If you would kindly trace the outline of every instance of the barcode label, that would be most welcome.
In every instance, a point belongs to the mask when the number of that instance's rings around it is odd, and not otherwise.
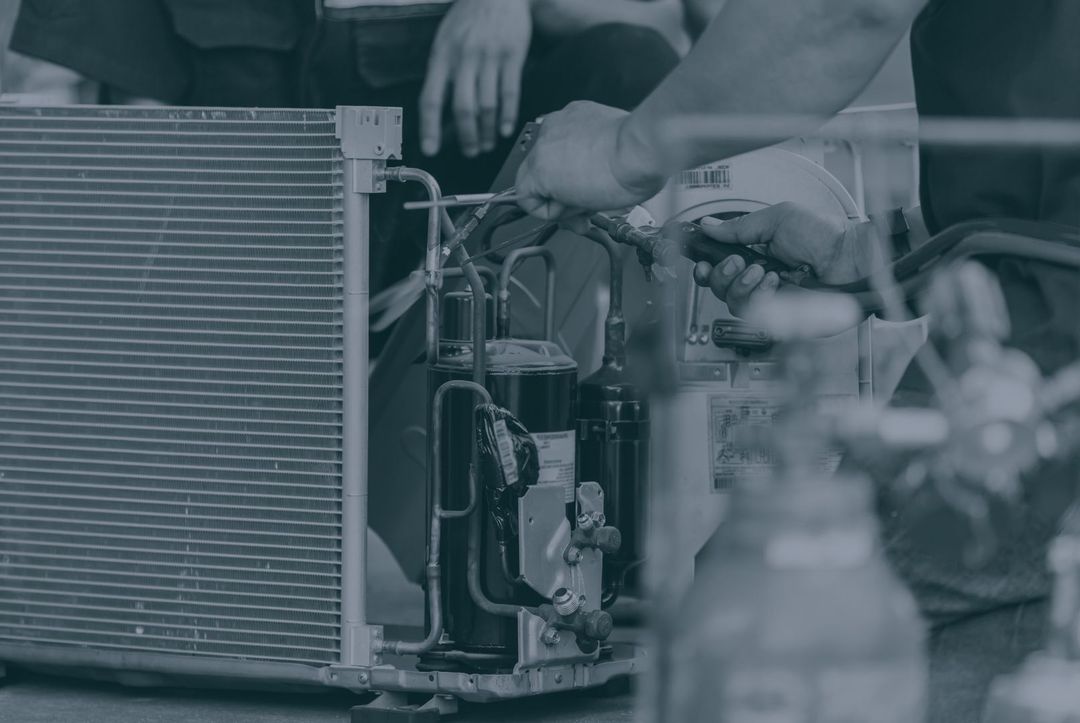
[[[504,420],[499,419],[494,422],[493,427],[500,461],[507,486],[517,485],[519,479],[517,465],[513,452],[513,447],[510,434]]]
[[[717,165],[683,171],[678,176],[678,184],[686,188],[706,188],[731,189],[731,170],[729,165]]]
[[[537,445],[539,461],[539,484],[558,484],[565,489],[565,502],[569,504],[576,501],[576,433],[572,430],[557,432],[534,433],[532,436]]]

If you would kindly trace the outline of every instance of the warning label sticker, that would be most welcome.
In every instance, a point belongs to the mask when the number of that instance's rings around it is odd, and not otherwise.
[[[737,479],[752,475],[768,474],[774,458],[768,442],[768,436],[777,407],[773,398],[734,398],[728,395],[714,395],[709,398],[709,422],[712,486],[713,492],[723,492],[729,490]]]
[[[775,461],[770,440],[773,419],[778,409],[775,398],[763,397],[734,397],[730,395],[714,395],[709,397],[709,424],[712,485],[712,492],[726,492],[739,479],[746,479],[769,474]],[[818,460],[818,468],[824,473],[833,474],[841,463],[841,453],[832,449],[823,451]],[[825,395],[818,399],[819,409],[828,409],[830,405],[850,404],[856,397],[849,395]]]
[[[505,420],[497,419],[494,423],[494,430],[498,453],[505,480],[506,486],[516,486],[519,480],[517,462],[513,452],[513,444]]]
[[[539,466],[539,484],[559,484],[565,488],[565,501],[572,504],[576,499],[576,436],[573,430],[559,432],[537,433],[531,434],[538,448]]]

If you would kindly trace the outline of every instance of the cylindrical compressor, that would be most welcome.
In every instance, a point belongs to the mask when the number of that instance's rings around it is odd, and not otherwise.
[[[604,247],[610,259],[609,307],[605,322],[605,345],[601,368],[579,384],[578,465],[580,480],[598,482],[605,493],[605,514],[607,523],[621,531],[622,545],[618,552],[605,555],[603,575],[603,606],[611,605],[623,589],[636,590],[637,571],[645,556],[646,513],[649,491],[649,409],[647,400],[626,369],[625,322],[622,311],[622,257],[619,249],[609,237],[597,229],[590,232],[589,237]]]
[[[576,363],[551,341],[493,337],[490,333],[486,343],[486,386],[495,404],[510,411],[532,434],[538,445],[541,484],[565,485],[568,504],[575,498]],[[503,667],[516,661],[517,629],[515,618],[497,616],[479,609],[472,600],[468,584],[467,525],[449,525],[442,538],[443,580],[443,605],[446,635],[453,643],[456,659],[466,658],[472,667]],[[532,606],[545,601],[517,581],[517,534],[506,513],[482,480],[476,515],[480,515],[480,586],[488,599],[495,602]],[[473,448],[476,444],[474,417],[475,402],[469,395],[453,393],[446,400],[442,428],[441,459],[431,461],[441,466],[442,500],[448,508],[465,508],[469,503],[469,479]],[[448,294],[444,303],[438,357],[429,367],[428,383],[431,393],[451,379],[468,379],[472,376],[474,350],[471,329],[461,321],[471,318],[472,298],[466,294]]]

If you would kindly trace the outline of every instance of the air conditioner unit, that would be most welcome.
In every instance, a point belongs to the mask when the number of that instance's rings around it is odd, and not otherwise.
[[[331,110],[257,110],[83,107],[42,108],[0,105],[0,662],[39,666],[442,694],[481,701],[598,684],[635,668],[632,655],[481,674],[451,670],[424,670],[378,653],[382,630],[366,618],[368,201],[384,189],[386,160],[400,158],[402,115],[400,109],[348,107]]]

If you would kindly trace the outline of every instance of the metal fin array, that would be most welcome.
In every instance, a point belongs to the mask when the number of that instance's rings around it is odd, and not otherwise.
[[[325,664],[339,659],[342,334],[342,165],[333,111],[77,108],[0,107],[0,645],[51,645]]]

